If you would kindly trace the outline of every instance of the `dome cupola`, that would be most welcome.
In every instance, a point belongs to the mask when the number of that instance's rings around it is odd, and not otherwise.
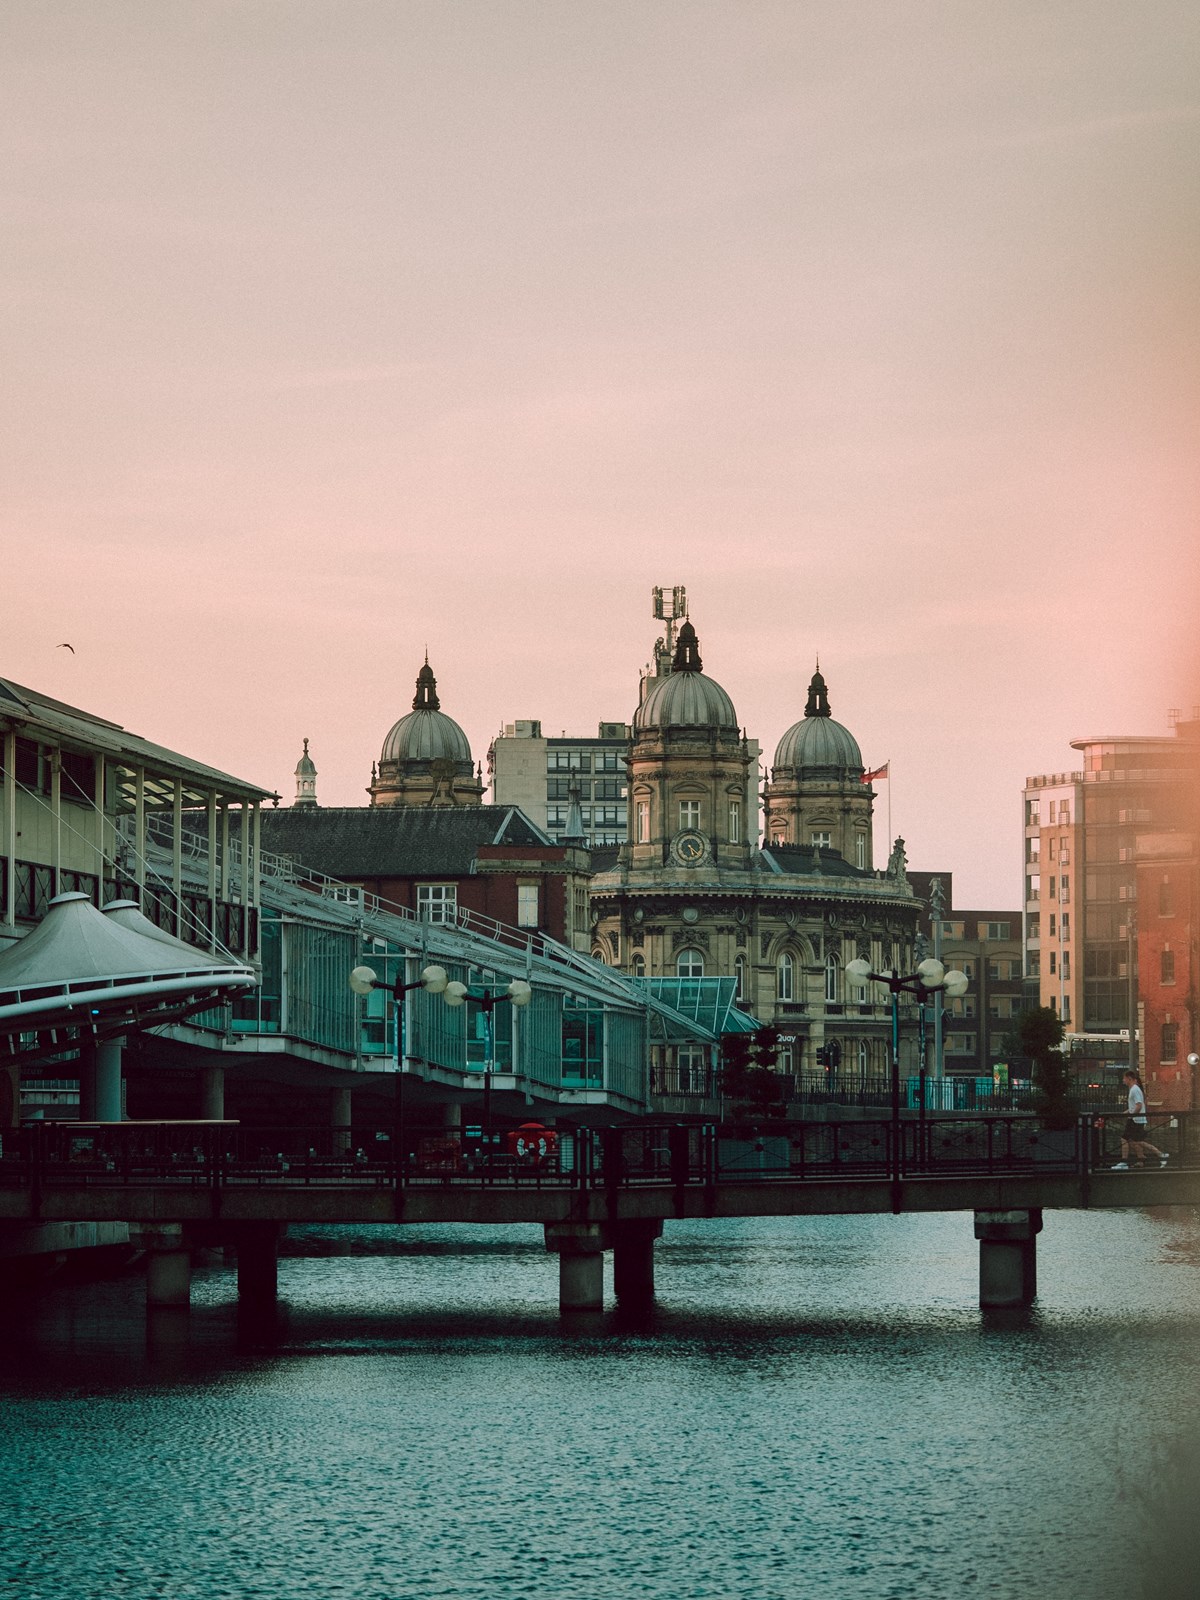
[[[294,770],[296,782],[296,795],[293,804],[298,807],[313,808],[318,805],[316,790],[317,769],[309,754],[309,739],[303,738],[303,753]]]
[[[826,683],[818,666],[810,682],[804,717],[785,732],[777,746],[774,762],[775,769],[798,772],[802,769],[815,768],[861,771],[863,766],[860,748],[850,731],[832,718]]]
[[[691,622],[685,622],[679,632],[674,656],[669,674],[651,679],[633,719],[635,729],[640,731],[652,728],[720,728],[737,730],[738,724],[735,710],[728,694],[716,681],[703,673],[697,637]]]
[[[436,680],[427,657],[418,675],[412,709],[394,724],[384,739],[377,770],[370,787],[372,804],[478,804],[482,797],[482,780],[476,775],[469,743],[461,727],[441,709]]]

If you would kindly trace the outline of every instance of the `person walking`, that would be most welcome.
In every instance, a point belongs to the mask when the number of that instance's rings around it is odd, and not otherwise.
[[[1169,1155],[1150,1144],[1146,1137],[1148,1121],[1145,1095],[1139,1074],[1133,1069],[1123,1072],[1123,1080],[1128,1090],[1127,1113],[1121,1140],[1121,1159],[1111,1170],[1129,1170],[1131,1153],[1137,1165],[1145,1165],[1148,1157],[1156,1158],[1160,1167],[1165,1167]]]

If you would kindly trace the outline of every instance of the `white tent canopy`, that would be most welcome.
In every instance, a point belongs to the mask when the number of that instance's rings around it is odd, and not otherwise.
[[[197,951],[155,929],[153,937],[96,910],[86,895],[75,893],[56,896],[39,926],[0,956],[0,1032],[11,1034],[55,1026],[107,1026],[123,1014],[144,1019],[138,1025],[153,1025],[155,1006],[176,1007],[189,996],[215,1005],[230,994],[254,987],[258,982],[254,969],[229,957],[228,961]]]

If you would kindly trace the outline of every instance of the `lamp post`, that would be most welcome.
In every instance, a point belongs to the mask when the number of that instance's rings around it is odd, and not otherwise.
[[[916,998],[919,1010],[921,1065],[924,1069],[924,1005],[930,996],[938,992],[949,998],[960,998],[970,984],[966,973],[956,970],[947,971],[940,960],[930,957],[919,963],[914,973],[902,976],[894,966],[889,972],[874,972],[866,959],[858,958],[845,965],[846,980],[856,983],[874,982],[886,986],[891,994],[892,1015],[890,1071],[893,1179],[898,1181],[900,1174],[900,1121],[899,1005],[901,993],[910,993]]]
[[[350,988],[356,995],[365,996],[377,989],[391,994],[393,1005],[395,1044],[394,1157],[397,1173],[401,1171],[405,1156],[403,1148],[404,1132],[403,1016],[402,999],[407,992],[422,988],[432,994],[446,994],[451,984],[445,969],[437,965],[424,967],[419,979],[411,983],[401,981],[404,963],[400,960],[396,982],[390,985],[376,974],[373,968],[363,965],[354,968],[349,975]]]
[[[495,992],[475,993],[465,984],[454,980],[446,985],[443,994],[444,1002],[453,1007],[462,1006],[470,999],[481,1009],[484,1018],[485,1034],[484,1094],[482,1121],[484,1144],[489,1160],[491,1153],[491,1083],[494,1066],[494,1046],[492,1013],[497,1005],[506,1001],[515,1007],[525,1007],[532,997],[532,988],[524,979],[512,979],[505,989]]]

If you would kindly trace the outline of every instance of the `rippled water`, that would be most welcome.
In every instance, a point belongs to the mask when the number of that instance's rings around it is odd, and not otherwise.
[[[139,1278],[55,1287],[0,1313],[0,1591],[28,1600],[254,1597],[289,1600],[559,1596],[661,1600],[972,1596],[1027,1600],[1199,1594],[1196,1418],[1200,1413],[1200,1223],[1193,1212],[1049,1214],[1039,1250],[1040,1303],[1031,1313],[981,1314],[969,1215],[671,1223],[658,1249],[659,1307],[638,1321],[611,1314],[559,1323],[556,1266],[535,1229],[312,1230],[292,1237],[279,1272],[285,1314],[275,1339],[237,1325],[232,1269],[218,1263],[196,1271],[191,1317],[160,1315],[147,1327]]]

